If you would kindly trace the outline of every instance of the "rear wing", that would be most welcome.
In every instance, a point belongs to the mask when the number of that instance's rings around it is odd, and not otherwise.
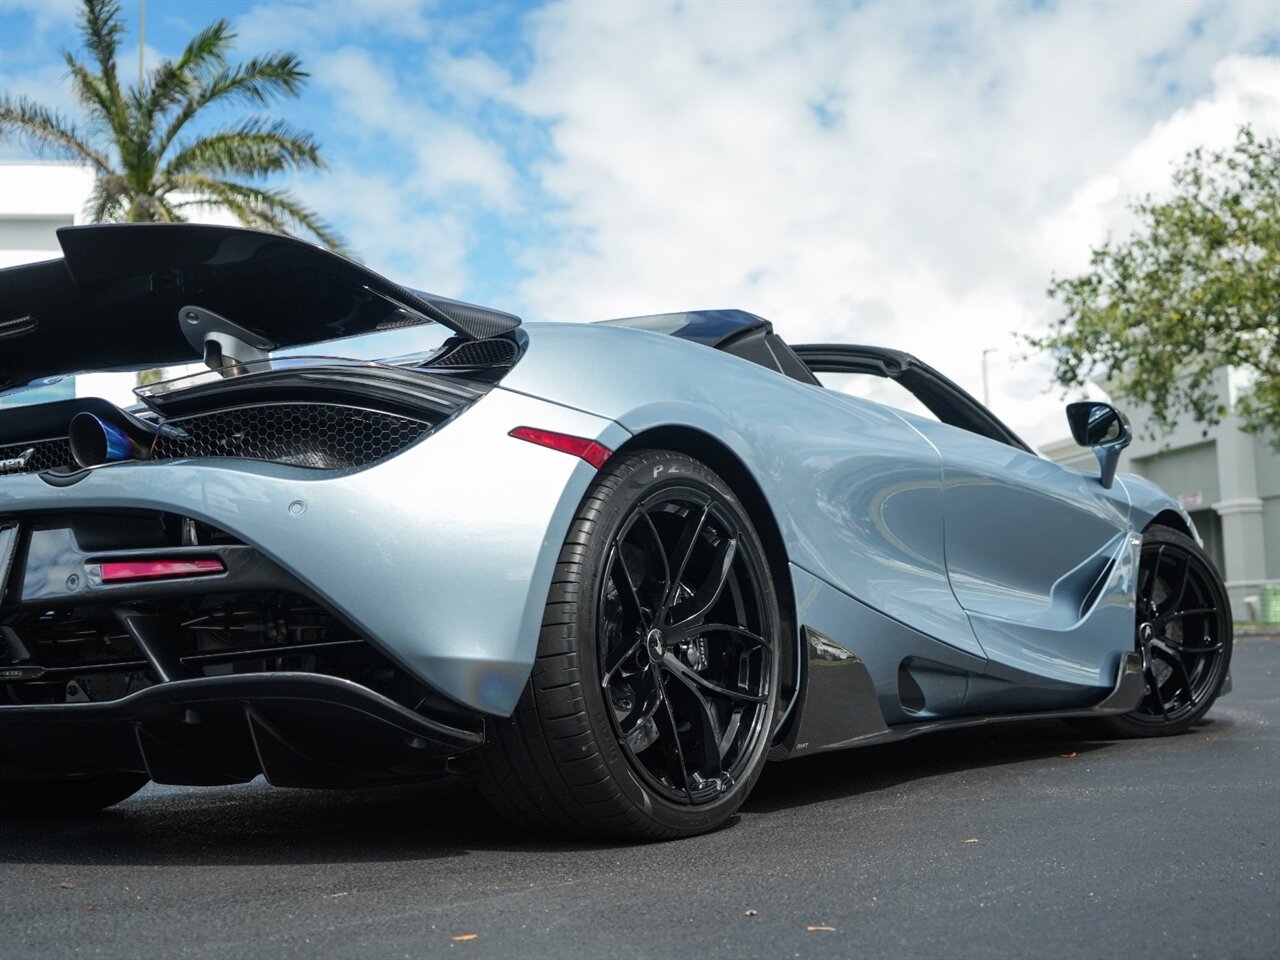
[[[201,360],[201,342],[183,330],[179,312],[191,308],[219,318],[252,335],[265,349],[291,347],[435,321],[467,339],[483,339],[512,331],[522,322],[514,315],[408,289],[348,259],[296,238],[237,228],[186,224],[116,224],[59,228],[57,234],[64,258],[0,270],[0,390],[50,376],[96,369],[143,368]]]

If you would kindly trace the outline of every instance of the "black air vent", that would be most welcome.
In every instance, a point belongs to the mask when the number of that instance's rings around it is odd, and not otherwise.
[[[275,462],[317,469],[339,469],[367,465],[398,452],[427,434],[433,428],[426,422],[391,414],[337,405],[296,403],[259,405],[169,420],[189,434],[189,440],[160,439],[151,459],[162,460],[199,457],[234,457]]]
[[[515,344],[508,340],[495,338],[483,340],[464,342],[429,362],[428,366],[437,367],[507,367],[514,361],[516,353]]]
[[[168,420],[188,434],[187,440],[159,439],[150,459],[158,461],[205,457],[231,457],[273,462],[315,469],[344,469],[369,465],[405,449],[431,431],[434,425],[418,419],[343,405],[315,403],[279,403],[229,409]],[[0,471],[0,477],[22,473],[34,473],[75,465],[67,439],[57,438],[0,447],[0,463],[33,451],[23,467]]]
[[[69,443],[64,437],[21,444],[0,447],[0,463],[22,457],[32,450],[23,467],[6,470],[0,468],[0,476],[15,473],[34,473],[71,465],[74,463]]]

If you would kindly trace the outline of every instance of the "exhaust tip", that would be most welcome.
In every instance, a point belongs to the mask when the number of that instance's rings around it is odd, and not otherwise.
[[[147,450],[120,428],[88,412],[80,412],[72,418],[69,431],[69,443],[72,455],[77,464],[82,467],[92,467],[111,462],[144,458]]]

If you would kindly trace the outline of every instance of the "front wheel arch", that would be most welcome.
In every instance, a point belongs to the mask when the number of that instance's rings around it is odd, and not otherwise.
[[[1161,526],[1175,529],[1189,537],[1196,539],[1195,533],[1180,514],[1176,510],[1167,509],[1156,515],[1144,528],[1144,534],[1154,527]]]

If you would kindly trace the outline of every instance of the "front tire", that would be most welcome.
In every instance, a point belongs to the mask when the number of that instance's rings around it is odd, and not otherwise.
[[[1186,732],[1204,716],[1217,698],[1228,674],[1233,644],[1233,622],[1225,586],[1209,558],[1194,540],[1178,530],[1155,524],[1145,532],[1140,557],[1136,612],[1136,646],[1143,657],[1146,695],[1136,710],[1124,715],[1088,720],[1086,730],[1106,736],[1130,738],[1174,735]]]
[[[493,806],[513,821],[560,833],[635,839],[671,839],[711,830],[725,822],[742,803],[764,767],[778,701],[781,621],[777,596],[761,542],[743,506],[726,483],[702,462],[671,451],[647,451],[618,457],[605,466],[580,507],[559,556],[531,678],[511,719],[491,722],[486,745],[473,757],[479,784]]]

